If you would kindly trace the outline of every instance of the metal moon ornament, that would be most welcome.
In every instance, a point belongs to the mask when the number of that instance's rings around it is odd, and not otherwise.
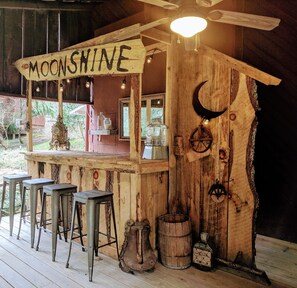
[[[199,99],[199,92],[201,88],[207,81],[202,81],[195,89],[193,95],[192,104],[196,114],[202,118],[202,120],[200,124],[192,133],[189,140],[192,148],[195,152],[199,153],[203,153],[207,151],[211,146],[213,139],[210,129],[204,126],[203,123],[207,123],[208,121],[221,115],[228,109],[226,108],[221,111],[212,111],[204,107],[201,103]]]
[[[194,109],[198,116],[203,117],[201,118],[209,120],[218,117],[224,113],[227,109],[227,108],[221,111],[215,111],[209,110],[202,105],[199,99],[199,92],[202,87],[207,81],[208,80],[201,82],[195,89],[193,96],[192,104]]]

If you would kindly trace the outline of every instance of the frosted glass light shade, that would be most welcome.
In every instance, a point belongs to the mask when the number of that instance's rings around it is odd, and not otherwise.
[[[170,27],[172,31],[179,34],[184,37],[189,38],[202,31],[207,27],[207,21],[203,18],[196,16],[187,16],[185,17],[177,18],[171,22]]]

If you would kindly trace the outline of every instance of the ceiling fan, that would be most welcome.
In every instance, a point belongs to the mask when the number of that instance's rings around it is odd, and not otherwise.
[[[204,30],[207,26],[207,21],[221,22],[222,23],[237,25],[241,26],[269,31],[277,27],[280,23],[280,19],[271,17],[238,12],[222,10],[212,10],[207,15],[203,15],[200,8],[203,7],[211,7],[224,0],[171,0],[167,1],[163,0],[136,0],[138,1],[168,9],[177,11],[176,15],[170,25],[171,30],[187,38],[191,37]]]

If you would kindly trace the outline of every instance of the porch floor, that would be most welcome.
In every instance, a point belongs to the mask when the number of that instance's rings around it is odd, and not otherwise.
[[[43,232],[38,252],[30,247],[29,223],[22,224],[21,239],[16,239],[19,215],[15,215],[14,235],[10,238],[8,227],[8,217],[3,217],[0,227],[0,288],[13,287],[21,288],[32,287],[69,287],[73,288],[80,287],[125,288],[130,287],[153,288],[175,288],[192,287],[206,288],[223,287],[242,288],[246,287],[253,288],[268,287],[217,269],[215,272],[203,272],[192,267],[185,270],[177,270],[167,269],[158,262],[154,272],[128,274],[121,271],[116,260],[102,254],[98,257],[95,257],[93,282],[88,282],[87,261],[87,253],[83,252],[78,245],[73,245],[69,269],[65,268],[69,244],[62,240],[58,240],[56,262],[51,262],[51,233]],[[297,245],[265,237],[259,236],[257,240],[257,268],[265,270],[272,283],[270,287],[279,288],[297,287]]]

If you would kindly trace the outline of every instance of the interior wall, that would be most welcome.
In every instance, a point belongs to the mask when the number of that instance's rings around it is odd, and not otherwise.
[[[250,0],[245,2],[244,12],[281,18],[280,26],[272,31],[263,31],[252,29],[243,29],[242,36],[238,50],[242,52],[240,56],[242,60],[262,70],[283,79],[278,87],[266,86],[260,83],[258,86],[259,102],[261,110],[257,113],[259,123],[256,141],[255,162],[255,168],[256,185],[260,200],[260,207],[258,215],[257,232],[264,235],[297,243],[297,231],[294,219],[297,219],[297,211],[296,207],[297,199],[296,165],[297,161],[297,149],[295,138],[297,127],[296,113],[297,107],[296,93],[297,89],[297,76],[295,72],[297,64],[297,57],[295,52],[297,45],[296,31],[297,23],[296,1],[279,1],[275,0],[265,1]]]
[[[105,76],[103,77],[99,76],[94,78],[94,103],[91,118],[91,125],[90,129],[97,129],[97,117],[101,111],[105,115],[103,116],[111,118],[114,128],[119,129],[119,99],[129,97],[130,95],[130,78],[128,74],[126,77],[127,82],[125,90],[121,89],[121,84],[125,76]],[[166,52],[154,54],[152,63],[144,63],[144,70],[142,76],[142,95],[165,92],[166,82]],[[89,135],[89,151],[101,153],[129,153],[129,141],[119,140],[119,135],[100,136]]]

